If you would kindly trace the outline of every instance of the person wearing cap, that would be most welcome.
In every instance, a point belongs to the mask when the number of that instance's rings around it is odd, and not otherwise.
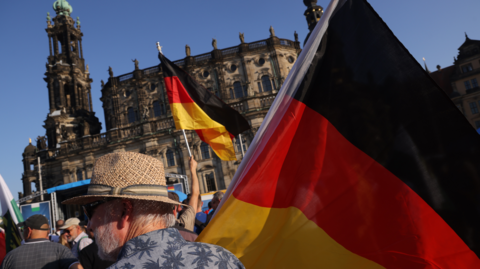
[[[9,252],[6,256],[0,267],[2,269],[22,269],[27,268],[31,269],[50,268],[72,269],[83,268],[78,261],[73,255],[68,248],[60,244],[51,242],[48,239],[48,234],[50,230],[47,218],[42,215],[37,214],[30,217],[24,222],[18,224],[19,227],[24,227],[23,235],[25,240],[25,244]]]
[[[73,245],[71,251],[74,256],[78,259],[80,251],[93,242],[83,230],[80,225],[81,221],[77,218],[70,218],[59,228],[66,233],[67,241]]]
[[[229,251],[219,246],[198,242],[186,242],[176,228],[170,228],[175,225],[175,218],[173,214],[173,206],[181,204],[168,198],[168,194],[163,164],[160,160],[146,155],[132,152],[117,152],[105,155],[97,159],[93,169],[93,173],[87,194],[83,196],[75,197],[62,202],[66,204],[72,204],[83,205],[84,214],[89,218],[87,229],[93,230],[99,250],[99,257],[105,260],[117,261],[110,268],[217,268],[244,268],[241,262]],[[192,172],[192,197],[196,198],[199,194],[198,179],[196,175],[196,161],[190,157],[190,172]],[[192,199],[196,204],[198,199]]]

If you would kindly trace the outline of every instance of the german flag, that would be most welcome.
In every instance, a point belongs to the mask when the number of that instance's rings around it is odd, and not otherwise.
[[[175,123],[176,129],[180,129],[195,130],[201,140],[209,144],[219,158],[226,161],[236,160],[235,153],[232,141],[233,137],[251,128],[246,119],[215,95],[207,90],[183,70],[170,61],[161,53],[159,53],[165,84],[166,85],[168,98]]]
[[[480,141],[478,135],[459,110],[414,59],[365,0],[333,0],[316,27],[279,93],[239,168],[214,218],[197,240],[222,246],[234,253],[247,268],[480,268]]]

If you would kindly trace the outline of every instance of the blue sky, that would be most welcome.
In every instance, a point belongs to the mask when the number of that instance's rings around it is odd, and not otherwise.
[[[173,60],[183,58],[185,44],[189,44],[193,55],[212,51],[211,40],[216,37],[219,49],[239,45],[238,32],[244,32],[246,42],[268,38],[270,24],[274,27],[277,37],[293,39],[293,32],[297,31],[302,42],[308,32],[307,25],[303,14],[306,8],[301,0],[263,0],[223,1],[218,0],[184,1],[146,0],[141,1],[105,0],[100,1],[82,0],[68,0],[73,8],[72,18],[80,17],[83,34],[83,52],[93,80],[92,88],[93,108],[100,120],[105,122],[100,99],[100,79],[107,80],[109,65],[113,68],[115,76],[133,71],[134,65],[131,60],[137,58],[142,69],[159,64],[154,42],[160,41],[166,56]],[[3,12],[0,18],[0,116],[0,172],[9,186],[15,199],[23,189],[21,180],[22,172],[22,154],[30,139],[46,133],[42,126],[48,112],[48,94],[44,77],[46,59],[49,53],[46,31],[46,13],[55,14],[52,8],[53,0],[29,0],[25,1],[0,1],[0,8]],[[370,3],[396,35],[418,61],[425,57],[431,70],[438,64],[444,67],[451,65],[459,47],[465,40],[464,31],[473,39],[480,39],[480,0],[405,0],[401,1],[369,0]],[[318,4],[326,8],[329,1],[319,0]]]

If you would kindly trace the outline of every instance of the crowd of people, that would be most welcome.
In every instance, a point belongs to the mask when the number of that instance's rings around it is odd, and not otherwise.
[[[35,268],[63,268],[67,269],[84,268],[203,268],[244,268],[241,262],[231,253],[222,247],[194,241],[209,223],[223,197],[224,192],[216,192],[209,204],[209,209],[202,212],[203,202],[200,196],[198,179],[196,175],[197,163],[191,156],[189,164],[192,177],[191,192],[184,201],[180,202],[177,193],[167,191],[165,175],[162,162],[146,155],[129,152],[107,154],[96,161],[87,195],[71,198],[62,203],[82,205],[86,221],[75,218],[55,222],[55,232],[51,234],[48,221],[43,215],[33,215],[24,222],[19,224],[23,229],[24,242],[21,246],[9,252],[1,265],[0,269]]]

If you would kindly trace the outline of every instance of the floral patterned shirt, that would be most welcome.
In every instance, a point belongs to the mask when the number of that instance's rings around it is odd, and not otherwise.
[[[209,268],[230,269],[244,269],[243,264],[232,253],[220,246],[197,242],[186,242],[175,228],[168,228],[154,231],[141,235],[130,240],[123,246],[116,263],[108,269],[163,269],[200,268],[205,269]]]

